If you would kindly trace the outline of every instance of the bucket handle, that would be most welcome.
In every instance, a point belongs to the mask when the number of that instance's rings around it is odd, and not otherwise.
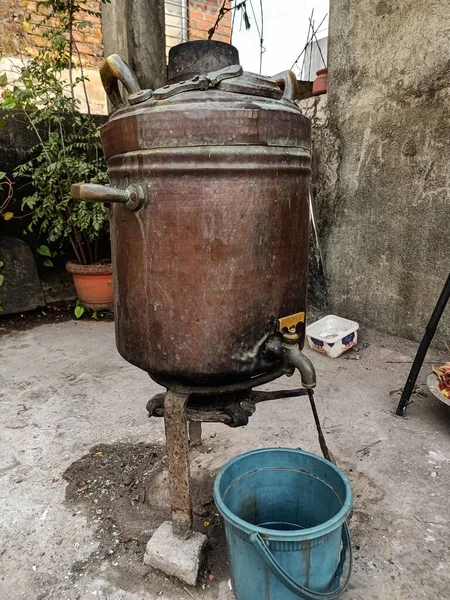
[[[334,600],[340,596],[344,591],[349,582],[352,569],[353,558],[350,535],[347,524],[344,521],[342,529],[342,547],[340,560],[335,573],[335,586],[332,591],[325,593],[317,592],[309,589],[301,585],[292,578],[279,564],[259,533],[253,533],[250,537],[250,541],[260,556],[275,576],[291,591],[299,597],[305,600]],[[349,567],[345,581],[341,585],[341,579],[347,559],[347,550]]]

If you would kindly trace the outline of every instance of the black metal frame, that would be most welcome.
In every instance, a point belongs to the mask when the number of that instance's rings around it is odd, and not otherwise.
[[[440,296],[425,331],[424,336],[419,346],[416,356],[414,360],[399,402],[396,412],[397,416],[403,416],[410,401],[410,398],[413,392],[415,384],[429,347],[434,336],[441,317],[450,297],[450,274],[449,274]]]

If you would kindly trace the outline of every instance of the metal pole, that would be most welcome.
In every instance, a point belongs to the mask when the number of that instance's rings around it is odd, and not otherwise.
[[[182,538],[188,538],[192,530],[192,505],[190,489],[190,471],[187,414],[186,407],[189,395],[185,393],[181,393],[168,390],[164,399],[164,417],[166,437],[166,446],[168,470],[173,533]]]
[[[202,423],[199,421],[189,421],[189,438],[190,446],[192,447],[200,445],[202,442]]]
[[[426,329],[425,334],[420,344],[405,385],[396,412],[397,416],[403,416],[408,405],[418,376],[427,352],[435,333],[441,317],[450,297],[450,273],[445,284]]]

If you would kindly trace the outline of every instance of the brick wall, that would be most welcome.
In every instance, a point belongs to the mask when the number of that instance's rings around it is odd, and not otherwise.
[[[42,35],[43,31],[38,25],[43,17],[38,13],[35,1],[23,2],[16,0],[0,0],[0,72],[7,72],[9,81],[13,81],[17,76],[17,68],[26,57],[32,55],[37,49],[46,45],[47,41]],[[92,113],[107,114],[106,98],[100,80],[98,69],[103,57],[102,35],[100,18],[82,13],[81,19],[92,23],[81,31],[75,31],[74,36],[85,74],[88,78],[86,84]],[[214,26],[224,0],[190,0],[188,6],[188,40],[207,39],[209,29]],[[231,42],[231,12],[227,12],[220,22],[213,39],[226,42]],[[85,4],[90,10],[100,12],[101,0],[86,0]],[[83,91],[81,84],[75,92],[81,103],[81,110],[87,110]],[[168,40],[178,43],[176,39],[168,36]],[[226,6],[230,7],[231,1],[227,0]],[[82,74],[77,70],[75,76]],[[173,4],[177,0],[170,0]]]
[[[223,5],[223,0],[205,0],[201,1],[193,0],[189,0],[189,40],[196,40],[207,39],[209,29],[214,26],[221,6]],[[215,34],[212,38],[217,41],[231,42],[231,18],[232,12],[229,10],[221,20]],[[232,2],[227,1],[225,6],[229,8]]]
[[[19,2],[15,0],[0,0],[0,50],[3,55],[14,56],[21,56],[32,55],[35,50],[46,45],[47,41],[42,35],[44,29],[38,26],[42,19],[42,15],[37,11],[36,2]],[[97,67],[101,62],[103,55],[101,24],[100,18],[83,13],[77,19],[90,22],[90,26],[86,26],[82,31],[75,31],[74,36],[83,66],[92,67]],[[100,0],[88,0],[82,5],[93,11],[100,12]]]
[[[206,0],[202,1],[176,0],[165,0],[166,32],[166,46],[167,56],[171,47],[186,40],[201,40],[207,38],[209,29],[214,26],[221,7],[223,4],[223,0]],[[231,13],[227,11],[225,15],[221,20],[213,39],[226,42],[231,42]],[[226,0],[226,7],[230,7],[233,0]],[[187,7],[187,23],[186,16],[185,7]]]
[[[47,41],[42,36],[42,30],[33,28],[41,21],[42,17],[36,10],[36,2],[32,1],[23,3],[16,0],[0,0],[0,50],[2,54],[13,56],[32,54],[35,49],[44,46]],[[224,0],[190,0],[189,5],[189,13],[188,40],[204,39],[208,38],[208,31],[214,24]],[[83,20],[90,21],[91,25],[80,31],[76,31],[74,36],[84,66],[97,67],[101,61],[103,54],[101,23],[99,18],[84,14]],[[221,21],[213,39],[226,42],[231,42],[231,12],[227,12]],[[90,10],[99,11],[101,3],[97,0],[88,0],[85,4]],[[30,16],[30,23],[26,21],[26,16]],[[226,5],[230,6],[231,2],[227,1]]]

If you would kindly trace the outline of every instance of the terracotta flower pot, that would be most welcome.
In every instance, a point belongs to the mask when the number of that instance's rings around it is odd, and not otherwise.
[[[328,68],[323,68],[318,70],[316,74],[317,76],[313,83],[312,94],[315,96],[327,93],[328,73]]]
[[[107,309],[113,307],[113,286],[112,267],[111,263],[106,264],[84,265],[72,262],[67,262],[66,269],[73,275],[74,284],[79,298],[83,303],[85,307],[95,310]]]

